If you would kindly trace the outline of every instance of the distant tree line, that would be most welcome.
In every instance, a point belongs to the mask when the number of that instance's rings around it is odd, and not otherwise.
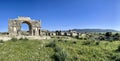
[[[116,40],[120,40],[120,34],[118,33],[114,33],[114,34],[111,32],[106,32],[103,36],[99,36],[99,38],[97,39],[102,40],[106,40],[111,41]]]
[[[76,36],[76,38],[80,39],[89,40],[91,39],[103,41],[103,40],[110,41],[116,41],[120,40],[120,34],[118,33],[106,32],[107,33],[102,33],[94,34],[86,33],[86,36],[84,37],[80,36]]]

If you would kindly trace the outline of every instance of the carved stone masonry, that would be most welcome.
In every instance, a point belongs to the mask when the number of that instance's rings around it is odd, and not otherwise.
[[[35,21],[37,20],[33,20],[29,17],[19,17],[14,19],[9,19],[8,28],[9,36],[17,36],[22,35],[21,26],[22,23],[24,23],[28,24],[29,28],[29,32],[28,30],[29,36],[40,36],[41,34],[41,24],[40,20]]]

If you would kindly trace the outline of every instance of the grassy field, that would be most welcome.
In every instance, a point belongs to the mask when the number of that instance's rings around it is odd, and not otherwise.
[[[63,39],[65,38],[61,39],[53,38],[54,39],[46,40],[26,40],[28,39],[24,40],[12,40],[4,42],[1,42],[0,45],[0,61],[120,61],[120,41],[115,41],[111,42],[107,41],[103,41],[97,42],[99,41],[86,40],[68,39]]]

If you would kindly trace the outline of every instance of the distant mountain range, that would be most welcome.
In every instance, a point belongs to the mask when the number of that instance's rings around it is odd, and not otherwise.
[[[119,32],[119,31],[111,29],[72,29],[72,31],[83,32]]]

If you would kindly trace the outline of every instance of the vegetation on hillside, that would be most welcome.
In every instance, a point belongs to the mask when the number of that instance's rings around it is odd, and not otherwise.
[[[107,33],[84,33],[80,35],[77,35],[76,38],[82,40],[91,40],[104,41],[104,40],[109,41],[119,41],[120,39],[120,34],[115,32],[114,33],[110,32],[105,32]],[[82,36],[83,35],[85,36]]]
[[[60,37],[62,38],[57,39],[59,38],[53,38],[49,40],[34,40],[22,39],[22,38],[18,40],[15,38],[14,38],[10,40],[5,42],[1,40],[0,43],[0,61],[9,61],[7,60],[12,61],[120,61],[120,41],[115,41],[111,42],[107,41],[103,41],[87,40],[81,40],[72,38],[70,39],[67,37],[62,37],[64,38]]]
[[[72,29],[72,31],[76,31],[81,33],[82,32],[96,32],[100,33],[101,32],[119,32],[119,31],[111,29]]]

